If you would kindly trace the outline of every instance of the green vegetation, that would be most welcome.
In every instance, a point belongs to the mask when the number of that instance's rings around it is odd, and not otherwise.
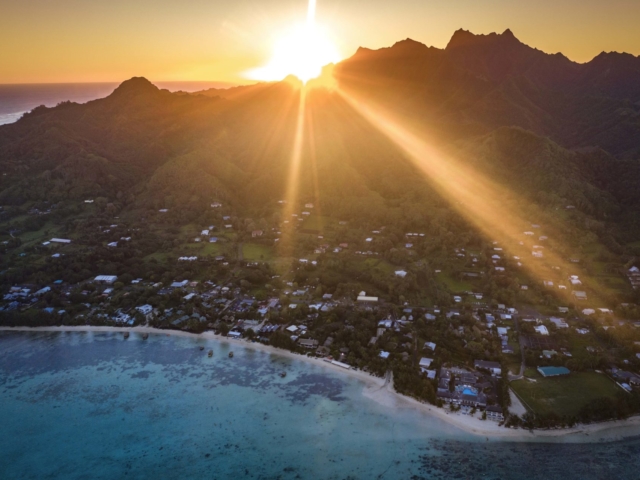
[[[244,243],[242,247],[243,255],[244,260],[251,261],[255,261],[264,262],[272,260],[274,257],[274,251],[273,247],[268,246],[259,244]]]
[[[604,397],[612,398],[621,391],[612,380],[605,375],[593,372],[577,372],[563,376],[544,378],[538,374],[534,381],[523,379],[510,383],[513,389],[536,414],[546,415],[552,413],[561,416],[577,416],[583,407],[596,400]]]

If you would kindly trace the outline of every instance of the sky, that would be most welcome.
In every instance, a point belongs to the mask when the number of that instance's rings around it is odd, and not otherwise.
[[[214,81],[250,84],[249,72],[267,64],[276,45],[293,25],[305,21],[308,9],[306,0],[0,0],[0,83],[34,83],[122,81],[133,76],[144,76],[153,81]],[[561,52],[577,62],[588,61],[602,51],[624,51],[640,56],[640,0],[317,0],[316,23],[321,26],[342,59],[350,57],[360,45],[370,48],[386,47],[406,37],[443,49],[454,31],[461,28],[480,34],[503,31],[508,28],[524,43],[550,53]]]

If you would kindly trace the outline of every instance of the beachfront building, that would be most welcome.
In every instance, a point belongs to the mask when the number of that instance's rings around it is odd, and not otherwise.
[[[488,398],[485,392],[488,388],[490,391],[491,384],[484,381],[482,376],[466,370],[454,367],[449,368],[441,367],[440,374],[438,382],[437,397],[446,403],[451,403],[457,405],[479,408],[484,408],[487,406]],[[453,376],[453,383],[451,380]]]

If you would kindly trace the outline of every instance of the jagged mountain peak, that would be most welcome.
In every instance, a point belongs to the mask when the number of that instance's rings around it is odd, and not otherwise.
[[[454,33],[445,50],[449,50],[462,47],[466,47],[478,45],[495,44],[499,43],[503,44],[518,45],[524,45],[515,36],[511,30],[507,29],[501,34],[493,32],[485,35],[483,34],[475,34],[467,30],[459,29]]]

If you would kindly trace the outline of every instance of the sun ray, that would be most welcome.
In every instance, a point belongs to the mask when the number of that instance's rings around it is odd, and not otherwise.
[[[516,193],[491,180],[468,164],[436,147],[414,132],[389,112],[377,106],[373,107],[370,101],[363,101],[340,87],[337,92],[348,104],[372,125],[396,145],[443,197],[488,238],[498,241],[512,259],[518,246],[522,247],[525,241],[523,227],[532,224],[520,214],[512,205],[522,205],[523,202]],[[553,271],[576,272],[577,267],[551,249],[545,249],[542,258],[521,258],[521,266],[534,279],[542,283]],[[608,294],[609,289],[590,277],[589,281],[591,288]],[[531,204],[530,209],[539,218],[544,218],[544,213]],[[545,225],[545,229],[553,231],[553,225]]]
[[[306,108],[307,92],[305,88],[299,88],[299,98],[294,139],[292,147],[286,186],[285,202],[283,210],[283,216],[282,235],[279,242],[279,249],[286,255],[290,250],[293,244],[293,238],[298,225],[297,217],[293,216],[298,204],[299,197],[300,175],[300,169],[303,153],[305,130]]]

